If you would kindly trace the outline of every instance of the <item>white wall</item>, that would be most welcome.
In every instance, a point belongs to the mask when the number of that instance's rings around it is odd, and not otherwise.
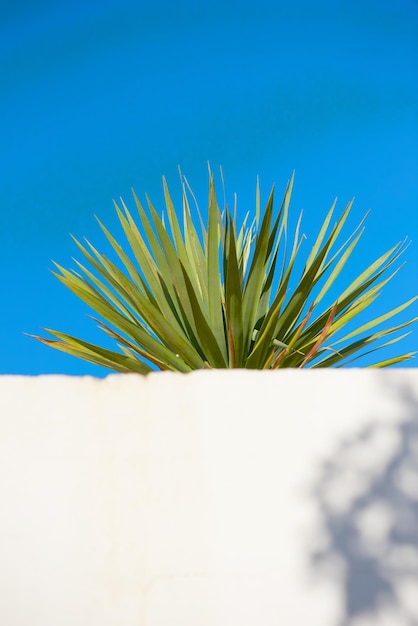
[[[189,374],[113,375],[105,379],[42,376],[37,378],[0,376],[0,623],[8,626],[412,626],[418,624],[418,370],[345,370],[285,370],[277,372],[208,371]]]

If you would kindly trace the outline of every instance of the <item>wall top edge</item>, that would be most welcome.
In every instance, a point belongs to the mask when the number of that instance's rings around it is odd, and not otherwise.
[[[134,373],[123,374],[112,372],[103,377],[88,375],[46,374],[33,375],[11,374],[0,374],[1,381],[26,379],[24,380],[66,380],[70,381],[83,380],[90,380],[98,382],[103,382],[113,379],[137,379],[143,381],[151,380],[155,381],[158,377],[163,378],[178,378],[185,379],[198,377],[203,378],[226,378],[247,377],[262,378],[304,377],[308,378],[317,377],[344,377],[348,378],[357,377],[388,378],[393,377],[418,378],[418,368],[320,368],[316,369],[308,368],[304,369],[288,368],[277,370],[252,370],[235,368],[237,369],[218,369],[196,370],[186,373],[166,371],[160,372],[152,372],[146,375]]]
[[[227,406],[231,415],[241,412],[255,414],[287,410],[291,413],[298,407],[298,411],[308,415],[315,411],[321,413],[324,408],[339,414],[344,406],[361,406],[363,411],[383,416],[395,398],[401,398],[418,419],[418,369],[406,368],[368,369],[362,368],[302,370],[290,368],[277,371],[245,370],[199,370],[186,374],[171,372],[157,372],[144,376],[136,374],[110,374],[104,378],[89,376],[48,375],[32,376],[6,375],[0,376],[0,416],[27,410],[31,406],[38,412],[54,415],[77,414],[87,406],[104,415],[112,407],[118,416],[122,406],[135,412],[154,409],[167,416],[175,409],[179,415],[190,406],[207,413],[223,411]]]

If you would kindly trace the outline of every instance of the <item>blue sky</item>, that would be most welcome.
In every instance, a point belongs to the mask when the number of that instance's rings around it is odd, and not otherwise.
[[[275,181],[279,196],[293,170],[297,171],[292,206],[294,217],[304,208],[303,231],[312,239],[334,198],[338,195],[340,211],[354,195],[356,199],[350,224],[354,227],[367,210],[371,209],[364,238],[349,271],[357,272],[406,235],[414,241],[405,256],[407,264],[369,312],[376,317],[418,293],[418,6],[416,0],[324,0],[266,1],[144,1],[112,0],[86,3],[29,1],[12,3],[0,9],[1,100],[0,247],[2,278],[0,342],[0,373],[53,373],[106,375],[107,371],[54,351],[25,336],[48,326],[95,342],[101,339],[85,307],[50,274],[52,258],[68,268],[76,251],[68,233],[99,243],[103,241],[93,215],[97,214],[108,225],[115,226],[112,199],[122,195],[129,205],[132,185],[141,198],[146,191],[157,205],[162,200],[161,177],[164,173],[174,191],[178,185],[177,168],[179,164],[203,205],[207,195],[207,160],[215,171],[222,165],[230,200],[236,191],[242,213],[253,206],[255,179],[259,174],[264,198]],[[418,347],[417,331],[385,354],[389,356]],[[397,319],[402,321],[418,313],[417,305]]]

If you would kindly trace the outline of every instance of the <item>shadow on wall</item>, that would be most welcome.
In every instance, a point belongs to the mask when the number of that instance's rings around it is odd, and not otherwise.
[[[353,437],[341,443],[333,459],[322,466],[314,494],[320,510],[320,528],[321,546],[312,553],[311,565],[316,575],[321,574],[331,581],[340,580],[343,597],[344,611],[339,626],[418,626],[418,402],[416,393],[408,387],[383,391],[397,394],[404,404],[403,414],[397,417],[397,423],[374,422]]]

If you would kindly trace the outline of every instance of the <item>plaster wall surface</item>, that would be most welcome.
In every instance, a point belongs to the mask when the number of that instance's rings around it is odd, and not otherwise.
[[[188,374],[112,375],[104,379],[51,376],[30,377],[0,376],[0,623],[9,626],[414,626],[418,625],[418,369],[365,370],[339,370],[226,371],[214,370]]]

